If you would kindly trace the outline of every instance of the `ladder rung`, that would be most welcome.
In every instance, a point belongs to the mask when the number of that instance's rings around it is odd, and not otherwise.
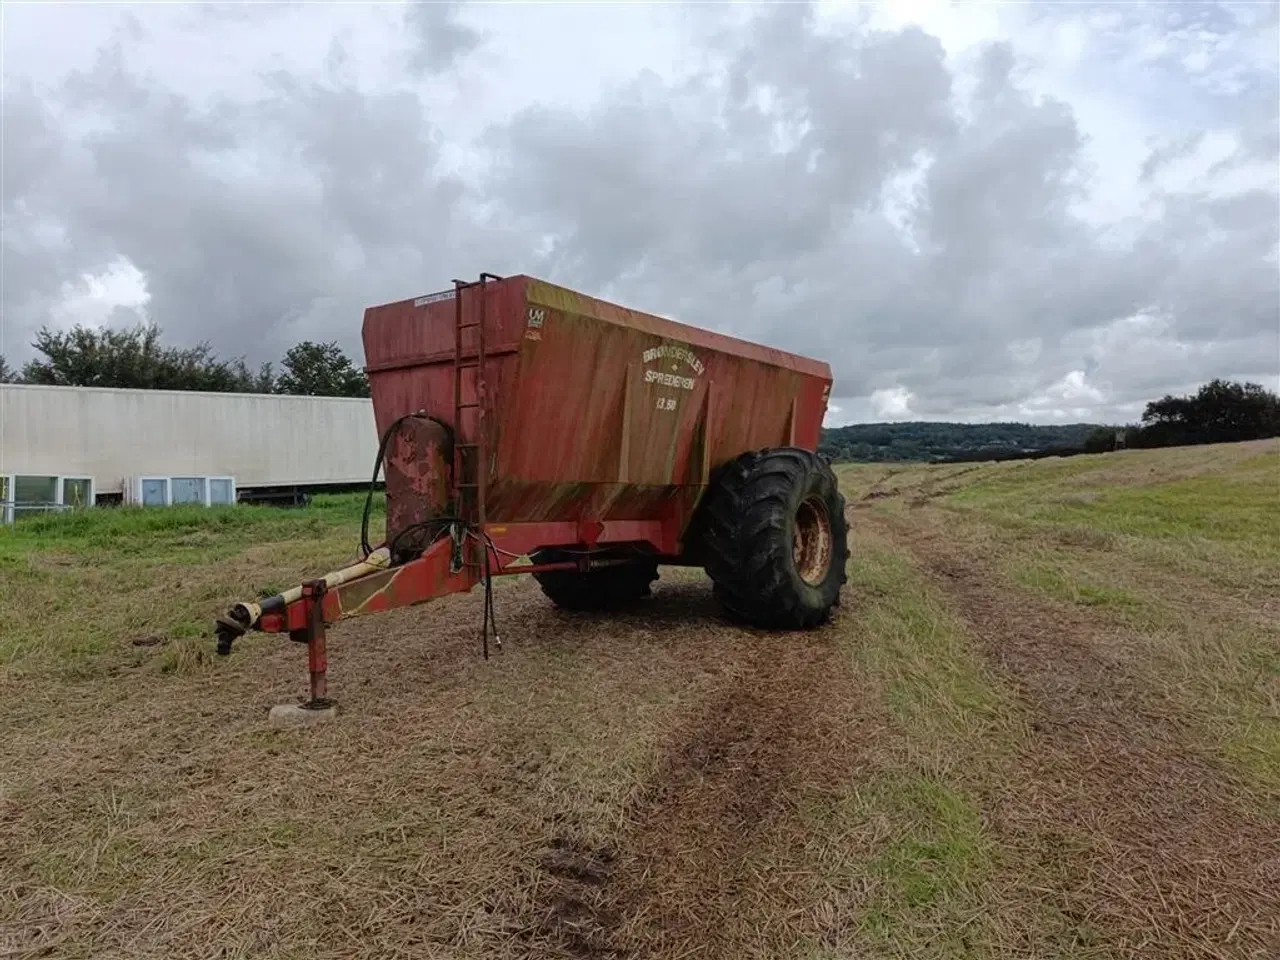
[[[457,369],[475,368],[481,366],[480,360],[469,360],[467,361],[458,361],[455,365]]]
[[[463,409],[476,408],[480,406],[480,403],[469,402],[467,403],[462,403],[457,405],[459,409]]]
[[[454,448],[461,449],[474,449],[479,447],[479,444],[475,443],[457,443]]]
[[[455,325],[456,329],[461,329],[476,328],[482,326],[482,323],[476,322],[470,323],[463,323]]]

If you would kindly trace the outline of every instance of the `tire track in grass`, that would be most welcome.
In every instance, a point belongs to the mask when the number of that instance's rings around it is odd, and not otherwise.
[[[1000,873],[1010,856],[986,822],[980,785],[1003,778],[999,764],[1016,753],[1017,718],[1009,715],[1016,698],[991,683],[978,656],[902,558],[878,551],[863,555],[831,636],[750,636],[751,649],[666,741],[661,765],[624,812],[631,827],[601,843],[561,837],[543,862],[554,882],[541,900],[561,957],[795,957],[807,960],[903,955],[922,957],[1053,954],[1079,947],[1079,930],[1017,886],[1046,883],[1041,875]]]
[[[624,813],[625,828],[604,843],[591,844],[570,838],[556,838],[543,866],[560,880],[543,900],[547,920],[542,931],[557,941],[564,955],[589,958],[636,957],[760,958],[791,955],[784,946],[821,921],[815,914],[811,868],[805,862],[808,829],[798,810],[838,787],[862,762],[856,744],[874,742],[875,717],[842,715],[854,681],[829,633],[774,636],[726,630],[726,639],[739,638],[752,646],[719,688],[666,740],[655,776],[634,793]]]
[[[989,659],[1015,684],[1030,722],[1031,740],[994,811],[999,829],[1058,876],[1063,910],[1099,930],[1111,955],[1262,958],[1280,955],[1280,823],[1251,808],[1228,772],[1197,747],[1183,720],[1116,659],[1106,656],[1110,630],[1088,614],[1011,591],[983,558],[951,542],[917,514],[910,520],[884,516],[872,521],[909,551],[945,595]]]

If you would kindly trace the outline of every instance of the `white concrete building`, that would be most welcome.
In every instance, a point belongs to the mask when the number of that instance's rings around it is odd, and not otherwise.
[[[89,504],[104,498],[149,504],[196,502],[207,504],[233,502],[240,493],[369,483],[378,442],[371,400],[366,399],[0,384],[0,487],[1,519],[12,520],[13,510]]]

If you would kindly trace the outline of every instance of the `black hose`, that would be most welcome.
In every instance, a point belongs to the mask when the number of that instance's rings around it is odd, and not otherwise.
[[[484,558],[485,586],[484,607],[482,623],[482,635],[483,655],[485,660],[489,659],[488,646],[488,635],[491,607],[492,577],[491,579],[489,551],[486,544],[482,543],[482,547]],[[480,535],[484,535],[482,530]]]
[[[393,560],[397,556],[399,543],[402,538],[412,533],[429,530],[436,525],[446,526],[456,523],[465,523],[460,518],[449,516],[442,516],[423,521],[416,522],[397,532],[388,544],[388,552]]]
[[[482,625],[483,658],[488,659],[488,638],[490,626],[492,628],[496,644],[501,650],[501,640],[496,621],[496,611],[493,598],[492,577],[492,569],[490,565],[490,556],[491,550],[496,560],[497,556],[497,549],[490,536],[485,531],[481,530],[479,536],[481,540],[484,557],[485,584],[483,620]]]

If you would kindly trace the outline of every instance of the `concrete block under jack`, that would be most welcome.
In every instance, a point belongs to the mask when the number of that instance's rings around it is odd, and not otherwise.
[[[272,727],[292,729],[311,726],[334,719],[337,715],[336,703],[320,709],[309,709],[299,704],[280,704],[272,707],[269,714],[269,722]]]

